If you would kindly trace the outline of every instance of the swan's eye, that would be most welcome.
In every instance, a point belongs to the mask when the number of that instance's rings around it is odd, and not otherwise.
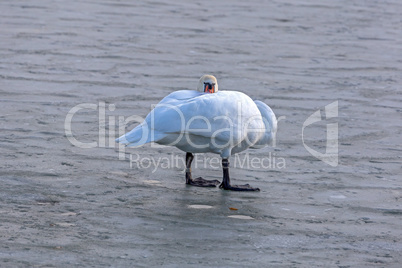
[[[215,83],[212,83],[204,82],[204,92],[207,93],[215,93]]]

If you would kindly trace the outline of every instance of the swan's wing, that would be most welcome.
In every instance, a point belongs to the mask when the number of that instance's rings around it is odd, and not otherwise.
[[[226,143],[229,139],[235,145],[243,140],[247,134],[245,129],[245,124],[250,124],[249,118],[256,117],[261,121],[261,116],[255,103],[246,95],[242,93],[233,91],[219,91],[218,93],[210,94],[198,93],[200,92],[190,93],[184,98],[182,94],[177,94],[182,98],[179,100],[168,96],[158,104],[153,111],[148,116],[146,120],[151,122],[151,128],[158,133],[174,134],[182,134],[192,136],[196,138],[197,136],[214,139],[217,143]]]
[[[134,147],[140,146],[147,143],[160,140],[172,133],[180,133],[180,130],[183,128],[181,122],[185,122],[181,115],[182,113],[177,107],[177,105],[203,94],[197,91],[189,90],[179,90],[181,91],[176,91],[170,94],[161,100],[147,116],[142,123],[129,132],[116,139],[116,142],[124,144],[127,146]]]
[[[250,123],[249,118],[256,118],[256,121],[261,122],[261,115],[255,103],[246,95],[242,93],[233,91],[222,91],[212,94],[207,94],[194,91],[176,91],[167,96],[159,103],[155,107],[147,116],[144,122],[128,133],[118,139],[117,141],[132,146],[138,146],[150,142],[156,142],[169,144],[179,136],[188,136],[188,139],[192,141],[210,139],[217,144],[225,144],[229,142],[233,147],[243,141],[248,134],[245,126]]]

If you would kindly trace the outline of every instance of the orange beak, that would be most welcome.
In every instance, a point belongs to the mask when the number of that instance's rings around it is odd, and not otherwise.
[[[204,92],[207,93],[215,93],[215,88],[214,90],[215,85],[214,84],[206,83],[204,85]]]

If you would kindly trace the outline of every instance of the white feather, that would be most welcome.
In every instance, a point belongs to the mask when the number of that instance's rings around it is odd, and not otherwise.
[[[165,97],[147,116],[143,122],[131,131],[115,140],[128,146],[140,146],[146,143],[153,142],[164,145],[172,145],[186,152],[197,153],[210,152],[220,154],[224,159],[232,154],[241,152],[249,148],[260,148],[271,143],[275,136],[277,128],[277,121],[275,115],[268,105],[260,101],[255,102],[249,97],[243,93],[234,91],[220,91],[212,94],[189,90],[180,90],[172,93]]]

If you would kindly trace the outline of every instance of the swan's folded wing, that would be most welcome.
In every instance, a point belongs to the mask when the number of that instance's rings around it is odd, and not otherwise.
[[[147,116],[145,120],[139,125],[127,133],[116,139],[116,142],[132,147],[140,146],[147,143],[160,140],[165,137],[166,134],[174,132],[179,132],[182,127],[181,122],[184,121],[181,116],[182,112],[177,108],[177,104],[201,95],[203,93],[191,90],[182,90],[180,91],[176,91],[170,94],[163,99],[154,108]]]
[[[180,93],[181,99],[174,99],[171,94],[159,103],[151,113],[147,116],[146,120],[152,130],[158,133],[164,133],[169,134],[171,133],[198,136],[214,139],[218,142],[226,142],[230,139],[235,144],[243,140],[246,135],[244,125],[250,117],[260,115],[256,106],[252,100],[243,93],[231,91],[220,92],[212,94],[207,94],[196,92],[187,94],[185,99]]]
[[[210,94],[201,93],[196,91],[176,91],[167,96],[159,103],[154,108],[145,118],[144,122],[117,140],[130,146],[138,146],[150,142],[168,141],[175,140],[180,140],[180,136],[187,136],[189,140],[202,142],[203,144],[208,140],[218,144],[225,144],[229,142],[233,147],[241,142],[251,133],[247,133],[247,128],[254,122],[249,119],[254,118],[256,122],[261,122],[261,115],[255,103],[246,95],[242,93],[233,91],[227,91]]]

